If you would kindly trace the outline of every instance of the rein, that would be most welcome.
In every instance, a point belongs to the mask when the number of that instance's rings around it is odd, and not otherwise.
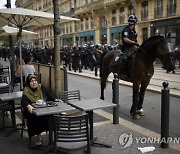
[[[150,55],[141,47],[137,48],[142,51],[142,53],[146,55],[152,59],[156,59],[156,57]]]

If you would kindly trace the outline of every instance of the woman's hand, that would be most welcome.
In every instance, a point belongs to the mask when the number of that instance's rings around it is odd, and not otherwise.
[[[28,112],[32,113],[33,109],[35,109],[33,106],[29,105],[27,106]]]

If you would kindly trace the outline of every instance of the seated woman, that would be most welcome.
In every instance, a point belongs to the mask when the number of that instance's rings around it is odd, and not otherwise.
[[[44,116],[36,116],[32,114],[32,110],[35,108],[32,105],[33,102],[34,104],[37,100],[41,99],[45,99],[44,98],[48,101],[57,101],[57,99],[56,99],[49,93],[47,91],[44,87],[39,84],[38,83],[36,76],[33,74],[31,74],[27,76],[26,81],[26,86],[23,91],[23,95],[21,100],[21,104],[24,110],[24,115],[27,120],[28,133],[29,137],[33,137],[31,136],[37,135],[37,141],[36,145],[40,145],[42,144],[41,137],[41,133],[45,131],[48,131],[48,119]]]

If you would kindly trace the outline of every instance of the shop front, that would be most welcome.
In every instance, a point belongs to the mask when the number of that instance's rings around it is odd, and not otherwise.
[[[103,28],[105,29],[101,29],[100,33],[101,37],[101,41],[100,41],[102,45],[107,44],[107,29]]]
[[[83,45],[87,44],[90,45],[95,43],[95,32],[93,29],[92,31],[80,32],[79,33],[79,45],[83,46]]]
[[[169,34],[171,37],[170,41],[175,45],[175,46],[180,45],[180,18],[175,18],[177,19],[172,19],[153,22],[151,24],[151,36],[158,35],[160,35],[165,36]]]
[[[61,45],[64,46],[69,46],[69,47],[73,46],[73,35],[71,34],[67,35],[63,35],[60,40],[61,40]]]
[[[124,27],[125,26],[120,26],[118,27],[111,27],[110,30],[110,43],[111,45],[122,44],[122,31]]]

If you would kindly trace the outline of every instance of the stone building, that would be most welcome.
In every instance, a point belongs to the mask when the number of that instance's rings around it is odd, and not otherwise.
[[[75,17],[80,19],[80,21],[73,21],[61,22],[60,26],[61,31],[60,42],[61,45],[67,45],[71,46],[75,45],[94,44],[104,44],[113,45],[121,43],[121,34],[122,30],[127,23],[128,16],[131,14],[135,14],[138,18],[138,22],[136,26],[136,30],[138,34],[138,42],[141,43],[146,39],[151,36],[160,34],[164,36],[171,32],[171,41],[176,45],[180,45],[180,8],[180,0],[59,0],[59,6],[60,14]],[[24,42],[30,43],[37,44],[43,46],[47,45],[49,46],[53,46],[53,25],[49,25],[35,28],[34,31],[39,33],[39,37],[34,39],[24,38]],[[44,11],[53,13],[53,7],[52,0],[16,0],[16,6],[36,10]]]

